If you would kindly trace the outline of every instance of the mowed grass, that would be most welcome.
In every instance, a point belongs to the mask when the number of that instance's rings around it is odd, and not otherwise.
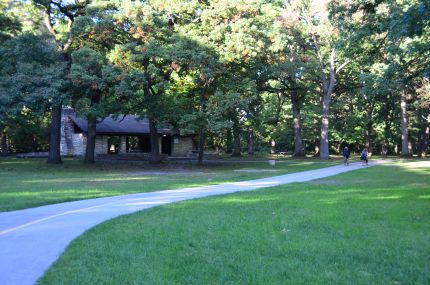
[[[324,167],[339,163],[339,161],[322,162],[315,160],[293,160],[278,164],[274,168],[268,165],[267,161],[248,163],[229,164],[225,165],[217,164],[212,164],[202,167],[191,165],[165,164],[160,166],[152,166],[144,162],[126,162],[106,163],[99,162],[94,165],[84,165],[79,159],[66,159],[63,165],[47,165],[44,159],[24,159],[0,158],[0,212],[33,207],[43,205],[76,200],[134,193],[146,192],[236,181],[272,176]],[[260,172],[241,172],[244,170],[263,170]]]
[[[391,166],[377,166],[307,183],[298,183],[249,192],[188,201],[154,208],[108,221],[90,230],[75,240],[38,283],[43,284],[430,284],[430,168],[411,168],[402,163]]]

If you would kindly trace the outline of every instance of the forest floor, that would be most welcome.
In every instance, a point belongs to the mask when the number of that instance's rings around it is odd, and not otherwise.
[[[243,193],[187,201],[154,208],[108,221],[88,231],[74,241],[38,284],[312,284],[430,284],[429,258],[430,252],[430,165],[426,162],[397,162],[358,170],[309,182],[290,184]]]
[[[0,212],[15,210],[62,202],[135,193],[139,193],[223,183],[248,180],[309,170],[340,164],[340,160],[323,161],[316,159],[296,159],[277,163],[275,167],[271,166],[262,158],[257,162],[233,162],[222,163],[224,159],[220,159],[214,164],[201,165],[169,163],[156,166],[151,165],[146,162],[98,162],[93,165],[84,165],[79,159],[65,159],[63,165],[49,165],[45,163],[45,159],[32,159],[0,158]]]

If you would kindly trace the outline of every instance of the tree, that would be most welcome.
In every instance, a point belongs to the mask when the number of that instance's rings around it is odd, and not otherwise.
[[[307,92],[315,89],[313,82],[315,75],[313,71],[317,68],[315,60],[312,60],[312,52],[311,47],[308,43],[308,35],[304,33],[303,23],[300,23],[298,14],[290,10],[285,10],[279,18],[279,22],[282,26],[280,33],[284,43],[282,52],[278,52],[274,53],[261,69],[260,75],[257,80],[261,91],[271,92],[277,97],[282,96],[290,101],[293,120],[294,148],[293,156],[298,157],[304,156],[302,141],[302,126],[301,111]],[[277,117],[276,122],[279,123],[279,116],[282,106],[285,100],[278,98],[280,103],[276,111]]]
[[[279,12],[279,4],[272,1],[250,1],[237,0],[233,1],[209,1],[207,8],[202,10],[200,18],[201,22],[201,33],[206,42],[219,56],[221,78],[218,82],[217,95],[213,97],[221,101],[217,103],[212,100],[212,107],[222,106],[228,109],[212,110],[214,114],[225,114],[223,127],[230,125],[233,133],[233,155],[241,155],[241,136],[243,125],[250,116],[251,106],[257,99],[256,81],[261,66],[266,60],[269,50],[275,50],[279,48],[277,35],[274,30]],[[229,135],[230,129],[224,129]],[[221,126],[217,122],[215,125]]]
[[[183,113],[177,120],[182,132],[186,134],[198,134],[198,151],[198,163],[203,165],[203,160],[206,136],[211,129],[210,124],[210,112],[208,108],[208,104],[216,89],[216,84],[218,76],[217,70],[218,60],[215,54],[210,50],[201,48],[195,43],[189,48],[193,50],[196,56],[186,64],[185,72],[182,72],[178,78],[180,80],[174,80],[170,90],[186,100],[180,100],[179,106]]]
[[[151,163],[158,163],[161,161],[158,138],[157,125],[162,117],[162,104],[163,96],[169,84],[172,74],[178,67],[176,61],[178,49],[177,43],[179,39],[172,28],[172,24],[165,15],[160,15],[149,3],[143,3],[131,2],[127,4],[126,10],[121,11],[118,15],[120,21],[127,21],[129,27],[128,31],[131,41],[121,45],[117,45],[113,54],[116,65],[127,72],[127,76],[134,78],[131,86],[133,97],[133,111],[144,117],[148,117],[150,131],[151,153]]]
[[[422,78],[428,76],[429,56],[430,50],[427,44],[430,38],[430,5],[425,1],[393,1],[389,2],[383,1],[362,1],[355,3],[348,3],[341,1],[335,1],[332,6],[333,15],[341,25],[343,34],[353,35],[354,41],[360,49],[350,49],[356,57],[361,55],[368,56],[373,59],[373,63],[362,61],[364,72],[372,73],[379,70],[367,66],[384,66],[385,72],[380,85],[385,86],[385,105],[389,105],[389,101],[394,99],[398,102],[396,108],[400,114],[398,118],[401,132],[402,155],[407,156],[411,155],[410,143],[412,124],[416,119],[410,108],[416,100],[416,82],[421,82]],[[384,113],[387,118],[389,108],[384,107]],[[390,122],[386,119],[386,129],[389,129]]]
[[[233,147],[232,156],[241,156],[241,131],[242,133],[241,125],[246,119],[246,115],[249,114],[249,106],[251,105],[251,101],[255,100],[255,86],[254,82],[246,79],[242,81],[237,82],[228,81],[232,84],[225,82],[221,83],[222,88],[218,88],[214,95],[210,97],[208,102],[209,120],[209,124],[212,131],[219,132],[232,130],[233,136]]]
[[[79,108],[80,112],[87,118],[88,124],[88,130],[84,163],[95,163],[96,127],[98,118],[104,118],[110,113],[110,109],[108,105],[103,103],[110,94],[113,89],[113,85],[117,80],[118,72],[109,65],[102,54],[89,48],[82,48],[71,53],[72,59],[72,63],[70,76],[75,86],[84,91],[79,92],[80,97],[75,98],[76,104]]]
[[[419,88],[417,89],[418,97],[416,107],[419,112],[419,121],[421,122],[420,127],[420,146],[419,155],[422,157],[426,157],[429,146],[430,134],[430,81],[428,78],[424,78],[419,84]]]
[[[22,122],[24,117],[31,118],[42,116],[49,108],[51,100],[55,100],[61,96],[65,81],[64,81],[66,66],[62,63],[60,55],[56,51],[55,45],[47,37],[30,34],[22,34],[6,41],[0,46],[0,121],[5,121],[15,125],[17,120]],[[5,150],[5,135],[3,135],[3,150]],[[22,127],[25,123],[20,123]]]
[[[11,1],[1,1],[0,4],[0,45],[3,45],[5,41],[6,41],[12,37],[17,35],[21,30],[21,25],[16,17],[11,12]],[[7,140],[7,136],[5,122],[5,115],[0,113],[0,133],[1,141],[0,146],[2,155],[6,155],[8,151]],[[5,65],[1,66],[3,72],[3,68]]]
[[[336,76],[349,62],[349,60],[339,61],[339,52],[336,46],[337,45],[338,35],[335,28],[330,21],[328,13],[328,1],[318,1],[302,7],[301,14],[302,20],[306,23],[307,31],[310,36],[310,41],[318,61],[318,69],[319,73],[322,110],[320,145],[320,158],[326,159],[329,158],[329,129],[330,107],[332,96],[336,83]]]
[[[62,55],[64,61],[69,68],[71,64],[71,54],[74,37],[71,31],[77,17],[84,15],[86,6],[89,5],[90,1],[77,1],[56,1],[34,0],[35,5],[42,10],[44,17],[44,22],[47,29],[53,38],[59,51]],[[61,163],[60,145],[61,139],[61,116],[62,106],[64,102],[64,97],[60,97],[58,98],[53,98],[51,102],[51,116],[50,139],[50,148],[47,162],[56,164]],[[68,90],[64,90],[65,94]]]

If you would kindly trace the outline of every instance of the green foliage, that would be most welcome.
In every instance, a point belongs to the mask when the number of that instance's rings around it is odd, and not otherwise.
[[[52,42],[47,37],[30,34],[23,34],[6,41],[0,46],[0,125],[9,126],[7,133],[9,137],[10,148],[15,151],[46,150],[47,128],[45,114],[54,103],[64,100],[63,90],[67,82],[65,78],[66,67]]]
[[[14,127],[6,129],[10,145],[9,146],[10,149],[16,152],[21,152],[25,153],[30,152],[47,151],[49,148],[48,139],[49,135],[49,117],[46,113],[42,115],[38,114],[33,114],[28,110],[24,110],[19,114],[14,116],[8,123]]]
[[[109,97],[111,95],[114,86],[118,80],[119,72],[106,62],[107,61],[103,54],[90,48],[82,48],[72,53],[72,64],[70,72],[70,77],[74,85],[77,89],[74,98],[75,104],[79,112],[88,118],[90,117],[103,118],[117,110],[118,106],[110,104]]]
[[[7,108],[14,108],[15,112],[19,112],[22,106],[38,111],[43,111],[49,106],[48,102],[55,100],[60,100],[62,87],[64,83],[65,65],[61,63],[61,58],[50,40],[46,38],[29,34],[24,34],[6,42],[2,45],[0,54],[1,58],[0,72],[2,73],[1,82],[1,94],[2,98],[14,104],[1,104]]]
[[[354,57],[356,63],[351,70],[354,80],[358,83],[354,93],[359,95],[355,110],[351,117],[355,120],[361,117],[361,124],[363,136],[370,137],[379,143],[386,141],[393,145],[397,144],[399,130],[400,114],[400,104],[395,102],[399,102],[401,93],[408,93],[408,102],[413,106],[417,96],[416,90],[420,89],[424,78],[428,77],[428,63],[430,50],[428,47],[430,23],[428,19],[430,8],[426,1],[395,1],[387,2],[359,1],[350,5],[341,1],[335,1],[332,6],[332,17],[337,23],[347,44],[343,47],[347,53]],[[422,111],[415,112],[411,109],[409,113],[409,129],[413,130],[417,126],[417,115]]]
[[[1,43],[10,38],[16,35],[21,30],[22,26],[15,14],[13,13],[12,8],[12,1],[5,0],[1,0],[0,3],[0,43]]]
[[[416,152],[419,143],[425,147],[428,110],[426,88],[429,75],[430,7],[426,1],[348,1],[344,0],[326,1],[214,0],[208,1],[134,1],[58,1],[36,0],[31,2],[1,1],[0,21],[1,63],[0,122],[20,113],[25,107],[37,116],[54,104],[71,102],[81,114],[102,117],[108,114],[133,114],[151,118],[158,124],[169,123],[184,134],[206,134],[219,145],[226,145],[227,135],[234,127],[236,133],[254,132],[259,146],[269,147],[273,138],[284,151],[293,147],[293,110],[298,110],[301,117],[302,140],[313,146],[318,146],[322,110],[320,96],[328,92],[328,83],[332,81],[335,87],[331,96],[330,137],[334,152],[343,143],[360,149],[363,144],[379,146],[387,141],[393,151],[400,138],[400,94],[407,93],[410,135]],[[43,16],[46,28],[40,28]]]

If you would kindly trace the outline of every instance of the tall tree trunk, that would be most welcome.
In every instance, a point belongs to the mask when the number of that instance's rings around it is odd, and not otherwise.
[[[322,99],[322,117],[321,124],[320,147],[320,159],[329,159],[329,123],[330,109],[331,97],[336,81],[336,71],[335,66],[336,52],[333,47],[330,58],[330,75],[328,80],[322,70],[322,92],[323,90]]]
[[[250,155],[254,155],[254,132],[252,128],[249,128],[248,131],[248,154]]]
[[[206,135],[206,125],[205,123],[205,127],[201,127],[199,131],[199,146],[198,151],[199,149],[198,158],[198,165],[203,165],[204,151]],[[200,104],[199,111],[203,113],[206,113],[207,105],[207,100],[208,96],[207,91],[208,85],[205,84],[205,92],[202,92],[200,98]],[[210,84],[209,81],[206,83]]]
[[[384,104],[383,112],[384,120],[384,142],[383,146],[385,151],[386,151],[385,155],[388,154],[389,144],[390,131],[391,127],[390,111],[390,107],[388,106],[388,102],[391,100],[390,95],[388,95],[387,100]]]
[[[320,158],[324,159],[328,159],[329,157],[329,116],[330,100],[328,96],[329,95],[325,95],[323,99],[323,109],[321,125],[320,147]]]
[[[239,123],[237,122],[235,122],[233,126],[233,134],[234,146],[233,151],[231,156],[241,157],[241,145],[240,132]]]
[[[0,128],[1,141],[0,145],[1,147],[1,154],[2,156],[6,156],[8,153],[7,138],[7,134],[4,128],[2,128],[1,130]]]
[[[298,94],[298,90],[297,88],[293,88],[291,92],[291,96],[292,108],[294,124],[293,126],[294,136],[294,151],[293,156],[296,157],[303,157],[304,153],[302,149],[302,136],[301,132],[302,132],[301,124],[300,103]]]
[[[62,104],[52,106],[51,113],[50,137],[50,146],[47,163],[58,164],[62,163],[61,156],[60,148],[61,140],[61,120]]]
[[[324,100],[323,107],[323,111],[321,123],[321,129],[320,150],[320,158],[325,159],[326,159],[330,158],[329,147],[328,139],[329,123],[330,101],[326,100]]]
[[[405,90],[403,90],[401,96],[401,105],[401,127],[402,141],[402,145],[401,156],[410,156],[409,145],[409,132],[408,128],[409,122],[407,111],[407,102],[406,97]]]
[[[159,139],[158,132],[156,127],[156,123],[151,117],[149,120],[150,135],[151,155],[150,159],[150,163],[155,164],[157,164],[161,163],[161,158],[159,148]]]
[[[90,164],[95,162],[95,154],[96,138],[96,134],[97,118],[95,115],[91,115],[87,117],[88,123],[88,131],[87,138],[86,151],[84,161],[84,163]],[[90,106],[91,108],[95,108],[100,102],[101,98],[101,94],[97,94],[92,96],[91,97],[91,102]]]
[[[373,113],[373,106],[371,106],[367,111],[367,120],[365,136],[366,136],[366,146],[370,155],[373,153],[373,121],[372,117]]]
[[[205,132],[202,128],[199,133],[199,141],[198,164],[201,165],[203,164],[204,150],[205,136]]]
[[[62,103],[60,102],[59,104],[55,104],[51,106],[51,113],[50,136],[50,147],[48,156],[47,163],[56,164],[62,163],[61,156],[61,119]],[[71,63],[69,59],[67,48],[71,45],[69,44],[65,45],[58,40],[57,36],[57,32],[53,25],[54,21],[52,21],[51,7],[49,3],[47,10],[43,12],[44,22],[47,29],[57,44],[58,50],[60,50],[63,55],[64,60],[70,69]],[[72,38],[69,38],[69,42],[71,43]]]
[[[37,152],[39,148],[39,146],[37,138],[34,134],[32,138],[32,143],[31,147],[33,152]]]
[[[88,129],[86,146],[86,150],[85,154],[84,163],[89,164],[91,164],[95,162],[95,154],[96,136],[96,132],[97,118],[94,116],[90,116],[88,119]]]
[[[422,137],[420,151],[420,156],[422,157],[426,157],[427,155],[427,150],[429,145],[430,131],[430,113],[428,113],[427,116],[427,122],[425,123],[423,132]]]
[[[233,145],[232,140],[233,142],[232,134],[232,130],[230,129],[227,130],[226,139],[226,152],[227,154],[231,154],[233,150],[232,145]]]

